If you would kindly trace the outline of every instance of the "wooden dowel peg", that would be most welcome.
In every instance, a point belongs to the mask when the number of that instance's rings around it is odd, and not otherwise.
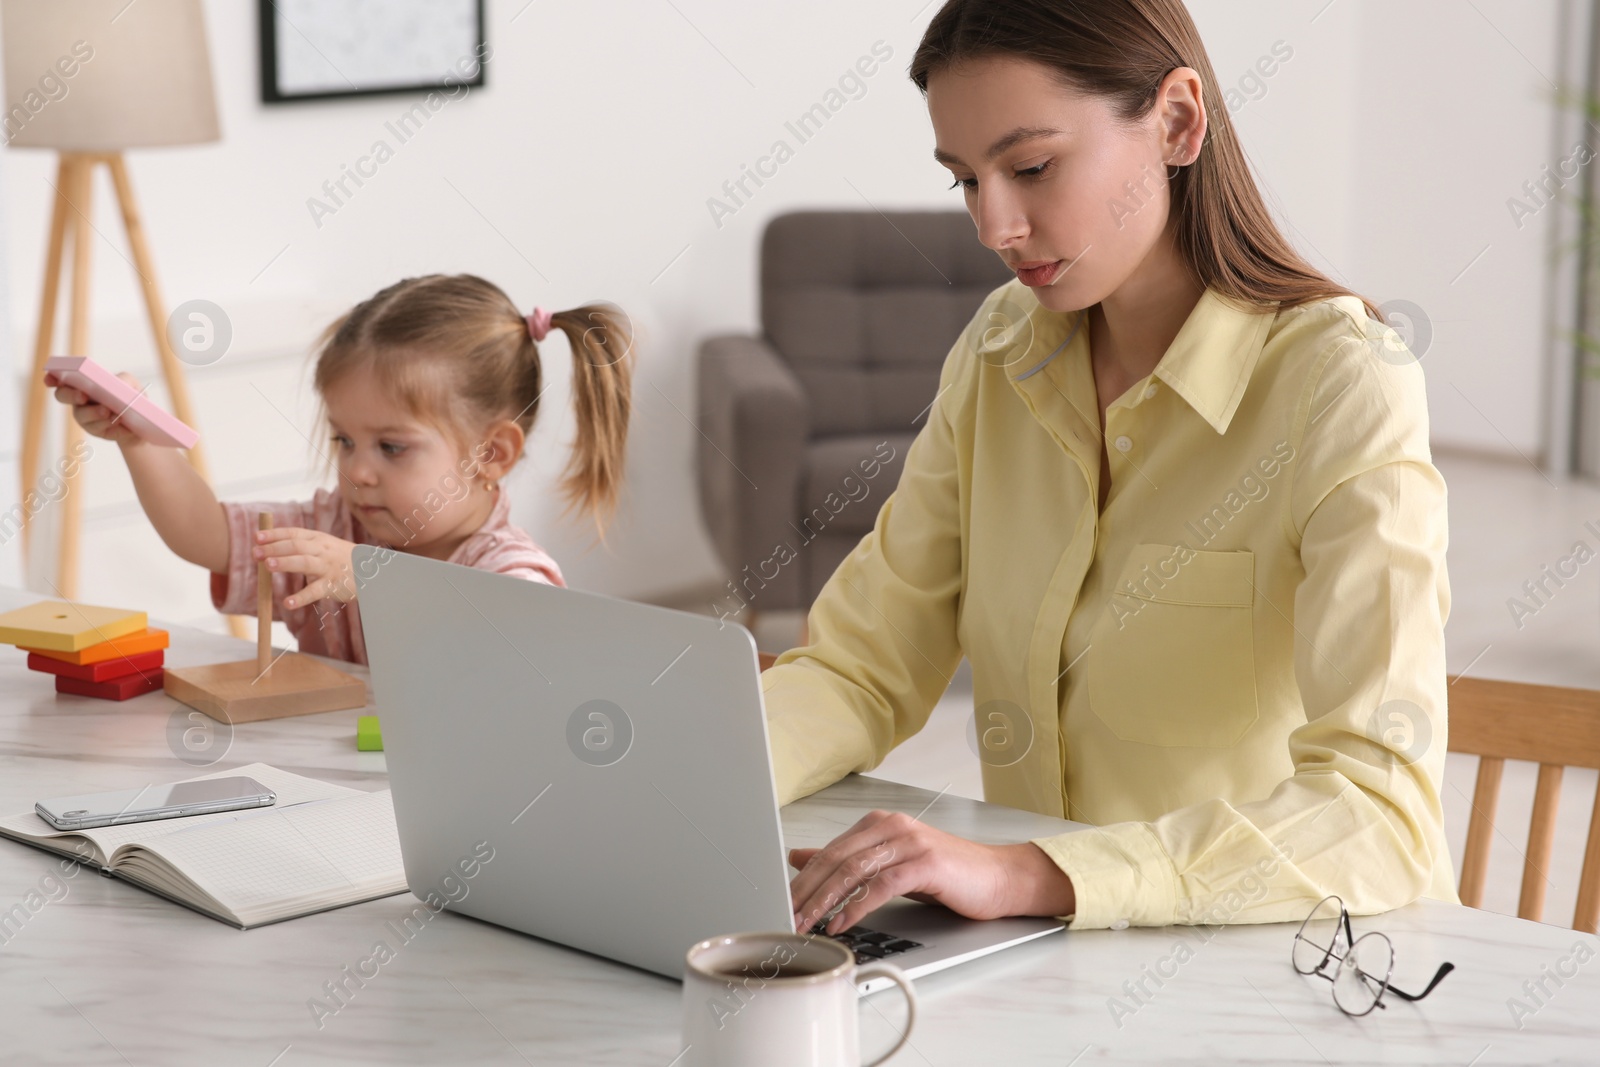
[[[257,671],[263,675],[271,664],[271,628],[273,612],[273,593],[270,573],[264,556],[257,564],[258,597],[257,602]],[[273,529],[273,515],[267,511],[258,512],[258,530],[265,531]]]

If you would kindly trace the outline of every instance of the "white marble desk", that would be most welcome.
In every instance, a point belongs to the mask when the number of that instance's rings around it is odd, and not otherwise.
[[[0,1062],[22,1064],[298,1067],[305,1064],[622,1064],[667,1067],[679,1052],[680,987],[674,982],[447,912],[430,923],[319,1029],[308,1002],[363,957],[415,901],[407,894],[249,931],[236,930],[123,883],[84,870],[0,944]],[[1349,1019],[1334,1007],[1328,982],[1296,976],[1289,963],[1293,926],[1223,927],[1203,944],[1197,931],[1174,928],[1083,932],[1054,936],[920,981],[923,1016],[896,1065],[1155,1063],[1223,1064],[1430,1063],[1465,1065],[1600,1062],[1600,947],[1592,936],[1468,909],[1424,902],[1356,925],[1388,932],[1396,944],[1398,985],[1419,987],[1443,959],[1459,967],[1427,1001]],[[169,720],[184,710],[159,692],[121,704],[55,695],[50,678],[25,670],[21,653],[0,646],[0,812],[25,811],[42,795],[106,789],[195,773],[169,747]],[[354,749],[355,710],[241,726],[215,770],[261,760],[307,775],[370,789],[385,784],[384,756]],[[784,811],[790,844],[821,844],[871,806],[917,813],[933,793],[855,776]],[[977,839],[1014,842],[1067,826],[1057,820],[944,796],[922,816],[932,824]],[[9,910],[59,872],[55,857],[0,839],[0,913]],[[169,662],[181,664],[250,657],[251,645],[177,627]],[[1527,997],[1522,983],[1573,964],[1574,945],[1596,952],[1518,1028],[1507,1000]],[[867,1048],[884,1048],[903,1015],[895,993],[884,993],[861,1008]],[[1129,999],[1123,983],[1177,967],[1140,1005]],[[0,588],[0,611],[39,598]],[[1180,942],[1194,948],[1192,959],[1173,963]],[[1112,997],[1135,1013],[1113,1018]]]

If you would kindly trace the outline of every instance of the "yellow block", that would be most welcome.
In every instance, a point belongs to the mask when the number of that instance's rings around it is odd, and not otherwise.
[[[147,613],[58,601],[44,601],[0,615],[0,643],[61,652],[74,652],[93,645],[144,630],[148,625]]]

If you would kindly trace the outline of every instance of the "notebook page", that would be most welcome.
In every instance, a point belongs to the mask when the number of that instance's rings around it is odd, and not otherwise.
[[[109,859],[121,845],[146,842],[155,838],[201,825],[235,820],[241,812],[225,812],[72,831],[58,831],[32,811],[0,819],[0,830],[28,839],[61,839],[75,836],[88,839]],[[182,780],[193,781],[232,776],[249,776],[277,794],[275,808],[350,795],[359,795],[359,790],[309,778],[259,762],[239,768],[213,772]],[[67,840],[42,841],[49,846],[73,852],[71,842]]]
[[[133,846],[124,854],[130,874],[159,864],[170,868],[244,926],[405,891],[407,887],[390,794],[385,790],[300,805],[258,810],[228,823],[198,826]]]

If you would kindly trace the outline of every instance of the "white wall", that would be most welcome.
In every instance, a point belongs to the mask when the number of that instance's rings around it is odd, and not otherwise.
[[[169,306],[197,296],[221,304],[235,324],[233,352],[219,365],[193,372],[218,483],[233,497],[298,495],[315,476],[302,433],[314,432],[299,380],[306,346],[329,317],[402,275],[471,270],[498,282],[523,304],[566,307],[594,297],[613,299],[636,316],[643,340],[628,502],[608,550],[589,550],[585,530],[560,523],[550,490],[567,438],[565,343],[549,345],[556,387],[515,488],[516,518],[558,556],[574,585],[647,598],[719,580],[700,526],[693,474],[693,354],[707,334],[755,327],[755,246],[771,215],[797,207],[961,207],[930,155],[932,140],[921,98],[902,73],[934,6],[819,0],[753,4],[722,0],[543,3],[490,0],[491,85],[445,107],[336,213],[315,225],[306,202],[370,147],[414,100],[396,97],[266,108],[257,102],[255,5],[215,0],[206,5],[225,136],[217,146],[137,152],[131,163]],[[1235,116],[1268,198],[1310,260],[1374,299],[1407,298],[1429,311],[1436,335],[1426,359],[1438,443],[1531,454],[1539,449],[1541,229],[1512,229],[1502,202],[1554,158],[1539,68],[1555,55],[1554,5],[1387,3],[1376,0],[1194,0],[1190,3],[1222,82],[1234,85],[1281,39],[1295,52]],[[113,452],[90,467],[85,588],[132,573],[152,610],[173,619],[206,614],[201,576],[160,553],[138,515]],[[15,361],[30,349],[47,216],[49,159],[43,152],[8,152],[4,199]],[[740,211],[716,226],[706,200],[787,132],[783,123],[811,106],[879,39],[894,56]],[[96,354],[148,378],[151,354],[132,276],[102,187],[94,282]],[[1487,243],[1493,246],[1463,278],[1455,276]]]
[[[1433,321],[1433,347],[1424,358],[1436,441],[1534,457],[1544,448],[1544,290],[1556,275],[1546,261],[1548,224],[1563,207],[1552,205],[1517,225],[1506,203],[1512,197],[1528,200],[1522,187],[1571,154],[1572,142],[1554,145],[1551,113],[1557,84],[1559,3],[1476,2],[1364,5],[1359,30],[1361,64],[1353,101],[1361,135],[1346,160],[1351,193],[1349,277],[1382,300],[1400,296],[1421,306]],[[1600,153],[1600,138],[1590,129],[1587,141]],[[1575,180],[1566,191],[1575,198],[1581,188]]]
[[[1535,458],[1545,449],[1544,292],[1553,275],[1546,258],[1547,223],[1564,207],[1550,206],[1517,227],[1505,202],[1570,153],[1571,143],[1551,144],[1561,5],[1479,0],[1473,4],[1328,0],[1283,4],[1190,0],[1221,83],[1241,78],[1274,40],[1282,39],[1295,53],[1266,81],[1266,93],[1234,114],[1265,195],[1302,254],[1333,278],[1380,303],[1403,299],[1423,309],[1433,336],[1424,353],[1434,444]],[[1590,131],[1589,142],[1600,153],[1600,138]]]

